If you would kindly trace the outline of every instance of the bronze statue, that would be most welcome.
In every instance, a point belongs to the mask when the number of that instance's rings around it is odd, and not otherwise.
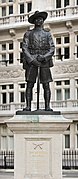
[[[51,94],[49,84],[52,80],[51,72],[50,71],[50,67],[52,67],[53,66],[52,57],[54,53],[55,48],[51,34],[49,31],[44,29],[43,26],[44,21],[47,17],[47,12],[42,12],[36,11],[35,13],[28,18],[28,22],[34,24],[35,24],[33,29],[31,30],[26,31],[23,38],[23,43],[22,47],[23,53],[23,68],[24,68],[26,73],[25,74],[27,83],[26,92],[26,108],[23,109],[30,112],[31,110],[32,90],[36,81],[36,79],[39,73],[40,81],[40,83],[42,83],[44,91],[45,107],[45,111],[49,111],[53,110],[50,107],[50,98]],[[38,73],[38,69],[39,71]]]

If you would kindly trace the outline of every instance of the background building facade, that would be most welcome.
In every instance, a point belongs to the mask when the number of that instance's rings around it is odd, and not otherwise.
[[[33,0],[1,0],[0,3],[0,151],[12,151],[14,146],[14,141],[12,132],[8,130],[7,126],[5,121],[9,119],[14,115],[16,110],[21,109],[25,106],[25,92],[26,84],[24,75],[24,71],[22,67],[22,42],[23,36],[26,30],[33,28],[33,25],[28,23],[28,16],[37,10],[44,10],[48,12],[48,17],[45,22],[44,28],[48,28],[51,32],[54,40],[55,46],[55,53],[53,58],[54,66],[51,70],[53,77],[53,81],[50,85],[52,95],[51,96],[51,106],[54,110],[61,111],[64,116],[73,120],[72,124],[65,132],[63,136],[63,150],[78,150],[78,22],[78,0],[45,0],[41,1]],[[36,109],[36,104],[37,88],[35,83],[33,94],[32,109]],[[40,105],[42,109],[44,107],[43,90],[41,85],[40,94]]]

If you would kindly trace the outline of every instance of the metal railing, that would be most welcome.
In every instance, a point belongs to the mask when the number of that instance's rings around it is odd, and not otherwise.
[[[76,150],[64,150],[63,154],[62,155],[62,168],[65,169],[78,169],[78,151]]]
[[[67,169],[69,170],[72,169],[78,169],[78,151],[76,150],[64,150],[62,154],[62,169],[68,170]],[[14,169],[14,151],[1,151],[0,154],[0,169]]]
[[[0,154],[0,169],[13,169],[14,167],[14,152],[12,151],[1,151]]]

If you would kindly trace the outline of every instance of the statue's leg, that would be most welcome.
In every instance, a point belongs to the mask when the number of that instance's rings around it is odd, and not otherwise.
[[[48,81],[47,83],[43,83],[44,94],[45,104],[45,111],[53,111],[50,107],[50,100],[51,94],[50,89]]]
[[[26,108],[24,108],[24,110],[29,111],[31,111],[31,107],[32,93],[32,89],[34,85],[35,84],[31,82],[27,82],[26,95]]]

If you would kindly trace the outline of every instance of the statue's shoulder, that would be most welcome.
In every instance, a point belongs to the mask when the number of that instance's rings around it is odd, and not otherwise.
[[[29,35],[31,31],[32,30],[27,30],[24,35],[25,38],[26,36],[26,39]]]
[[[46,32],[50,32],[50,30],[51,29],[47,28],[42,29]]]

